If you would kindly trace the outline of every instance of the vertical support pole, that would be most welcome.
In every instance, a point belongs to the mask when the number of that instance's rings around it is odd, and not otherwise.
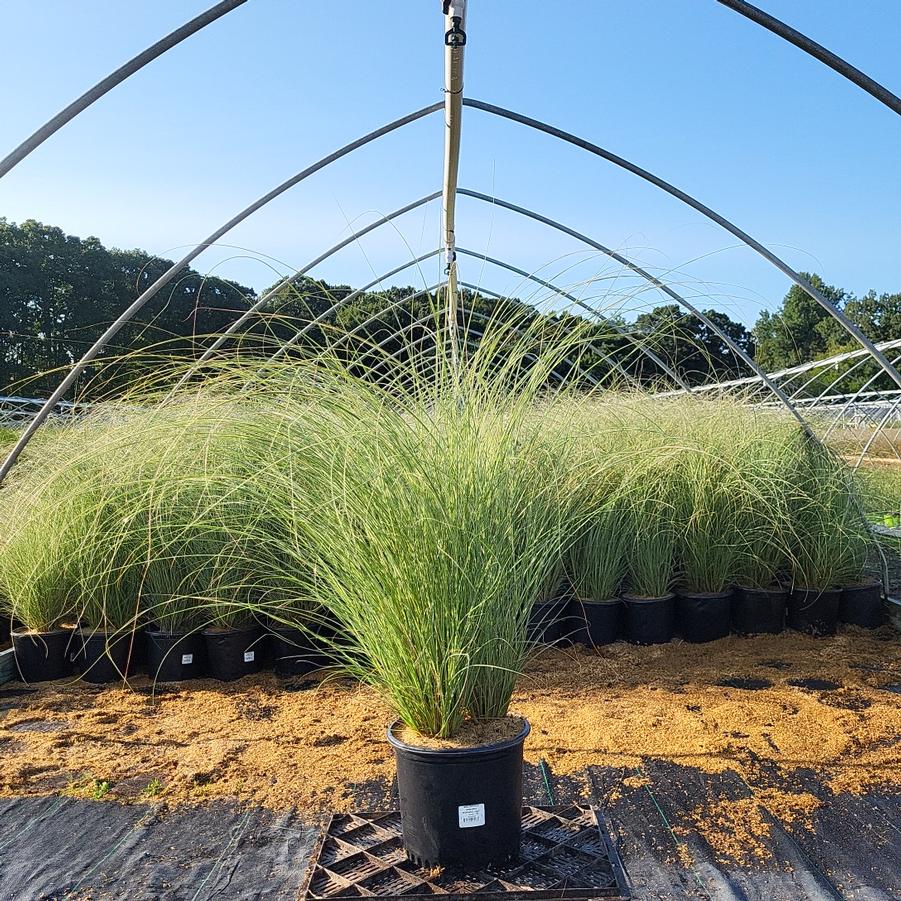
[[[445,22],[445,142],[442,213],[442,232],[447,280],[446,289],[446,325],[452,371],[455,377],[458,371],[459,344],[457,314],[459,298],[455,230],[455,216],[461,136],[464,50],[466,42],[466,0],[444,0],[443,7]]]

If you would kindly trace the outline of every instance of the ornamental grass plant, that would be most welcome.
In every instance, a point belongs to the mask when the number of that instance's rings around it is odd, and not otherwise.
[[[317,441],[307,443],[303,460],[306,503],[278,510],[302,539],[297,549],[288,544],[283,555],[312,555],[318,596],[344,627],[346,639],[333,648],[346,669],[377,688],[392,704],[402,722],[423,736],[451,737],[467,721],[504,717],[527,651],[526,626],[531,608],[564,557],[578,511],[566,494],[568,470],[559,453],[559,443],[547,441],[535,426],[536,400],[547,384],[547,372],[540,367],[520,368],[513,338],[506,344],[509,362],[499,366],[497,348],[486,345],[485,351],[401,392],[374,385],[320,361],[316,387]],[[294,498],[295,472],[273,492],[273,504]]]
[[[812,441],[805,441],[798,461],[797,480],[792,498],[792,575],[794,586],[821,590],[860,583],[872,543],[852,476],[843,462],[829,449]]]
[[[771,411],[752,411],[744,408],[742,417],[736,417],[735,456],[742,476],[740,510],[737,521],[739,545],[735,568],[735,583],[742,587],[760,590],[778,589],[790,578],[793,544],[793,497],[796,492],[800,460],[806,439],[793,422]]]
[[[468,721],[503,717],[529,648],[527,626],[533,605],[557,589],[564,565],[580,599],[604,601],[621,592],[652,599],[673,591],[718,592],[734,583],[767,589],[789,575],[797,585],[820,587],[859,580],[869,545],[851,481],[841,461],[803,437],[787,416],[732,401],[595,388],[571,375],[584,336],[576,329],[552,339],[508,323],[486,327],[477,349],[445,354],[438,330],[427,365],[370,343],[355,351],[268,360],[241,352],[213,359],[202,370],[164,367],[118,402],[97,403],[83,420],[33,445],[0,490],[0,590],[15,616],[36,631],[77,619],[86,629],[120,633],[151,622],[167,633],[262,623],[323,634],[338,665],[383,694],[404,724],[424,736],[451,737]]]
[[[677,579],[680,591],[690,594],[714,594],[723,592],[731,586],[740,547],[740,524],[742,520],[745,472],[733,453],[735,408],[716,402],[702,402],[707,410],[689,401],[683,407],[677,440],[681,446],[671,470],[674,521],[676,532]]]
[[[624,499],[618,494],[613,494],[586,510],[587,520],[573,542],[569,556],[569,569],[577,598],[583,601],[605,601],[618,597],[626,574],[628,549],[634,538],[630,531],[634,521],[628,515],[628,508]]]
[[[18,466],[3,488],[2,553],[0,557],[0,584],[18,617],[35,629],[69,616],[91,631],[117,632],[151,621],[165,632],[195,630],[213,619],[253,616],[252,599],[265,594],[248,539],[261,530],[250,526],[266,509],[264,501],[247,489],[257,485],[245,429],[246,411],[212,392],[200,399],[161,406],[145,403],[103,407],[80,426],[58,431],[45,451]],[[257,425],[264,411],[255,410]]]

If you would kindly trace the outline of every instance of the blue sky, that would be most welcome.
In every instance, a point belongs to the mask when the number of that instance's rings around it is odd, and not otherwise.
[[[722,212],[800,269],[813,270],[848,290],[901,290],[901,118],[817,62],[711,0],[562,0],[471,0],[465,93],[554,123],[652,170]],[[443,96],[442,21],[438,0],[251,0],[115,89],[0,181],[0,214],[15,221],[34,217],[80,235],[173,257],[280,181],[351,139]],[[552,139],[470,109],[465,115],[461,185],[529,206],[629,255],[696,301],[752,323],[761,308],[777,305],[788,287],[786,279],[695,212],[624,172]],[[397,132],[308,180],[222,240],[244,249],[213,248],[198,260],[196,268],[239,279],[258,289],[306,263],[358,226],[440,187],[443,125],[439,114]],[[41,4],[4,1],[0,45],[8,89],[0,97],[0,157],[101,76],[206,6],[213,0],[45,0]],[[540,273],[607,307],[631,313],[664,301],[576,242],[507,212],[462,199],[457,230],[460,243]],[[901,5],[895,0],[762,0],[758,3],[840,54],[901,94]],[[348,248],[314,271],[331,282],[359,284],[439,244],[439,207],[436,202]],[[510,274],[465,259],[464,279],[548,302]],[[438,280],[435,261],[399,279],[407,284]]]

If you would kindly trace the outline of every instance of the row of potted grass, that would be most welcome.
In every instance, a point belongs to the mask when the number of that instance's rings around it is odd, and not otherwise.
[[[739,635],[777,634],[787,628],[817,636],[835,635],[839,622],[874,629],[885,622],[882,583],[876,579],[863,584],[815,592],[808,589],[776,588],[772,589],[736,588],[709,595],[684,595],[673,592],[655,599],[616,596],[601,601],[577,598],[568,590],[550,600],[535,605],[529,624],[530,638],[543,644],[581,644],[591,647],[600,647],[622,640],[641,645],[664,644],[678,637],[690,642],[702,643],[719,639],[731,633]]]
[[[547,547],[547,589],[533,592],[529,637],[552,641],[574,630],[576,639],[601,645],[622,636],[637,643],[662,643],[677,634],[699,642],[728,634],[781,631],[787,607],[789,626],[816,634],[833,634],[838,620],[873,627],[882,620],[880,588],[864,575],[871,539],[858,511],[852,482],[841,463],[783,419],[725,403],[665,402],[625,394],[595,398],[558,397],[527,409],[517,426],[519,442],[528,436],[530,459],[517,461],[524,473],[543,478],[538,468],[552,466],[563,487],[545,516],[573,525]],[[94,420],[55,436],[24,464],[7,490],[0,581],[10,613],[26,626],[18,644],[67,649],[91,673],[118,669],[98,665],[111,646],[107,636],[150,623],[154,646],[174,646],[182,635],[219,635],[222,644],[260,617],[299,634],[324,607],[321,595],[338,586],[325,565],[314,575],[308,559],[296,566],[303,542],[316,543],[296,516],[300,477],[292,445],[300,420],[286,421],[269,403],[238,404],[230,392],[207,391],[161,408],[103,409]],[[479,443],[502,434],[509,424],[491,416],[478,424]],[[465,552],[452,557],[454,569],[466,562],[481,524],[474,521]],[[353,622],[353,609],[332,594],[330,607]],[[402,509],[392,528],[420,525]],[[433,476],[450,459],[439,442]],[[67,623],[81,626],[78,641],[56,628]],[[370,442],[376,453],[398,437],[389,434]],[[272,499],[288,498],[291,508],[279,514]],[[346,472],[342,477],[342,502],[349,503]],[[561,592],[561,578],[573,597],[568,606]],[[175,673],[169,653],[161,675]],[[372,414],[360,409],[355,429]],[[400,576],[379,570],[379,582]],[[356,550],[346,566],[362,565]],[[410,430],[409,418],[400,418],[399,428]],[[402,538],[415,545],[416,533]]]
[[[713,640],[729,633],[781,632],[786,616],[790,627],[815,634],[834,634],[838,620],[872,628],[883,622],[881,586],[867,571],[875,548],[861,510],[852,474],[839,459],[780,416],[751,411],[733,403],[698,404],[688,398],[672,404],[630,395],[581,401],[577,409],[563,409],[568,430],[579,436],[575,446],[582,459],[576,468],[590,488],[584,493],[591,513],[570,548],[565,564],[564,591],[553,581],[533,617],[552,641],[561,631],[582,630],[586,619],[595,626],[594,644],[625,637],[638,643],[658,643],[679,634],[691,641]],[[573,595],[566,612],[566,593]]]
[[[77,675],[87,682],[98,684],[120,681],[145,672],[156,682],[171,683],[210,677],[227,683],[270,667],[280,676],[296,676],[327,666],[330,661],[327,646],[312,638],[308,632],[282,625],[246,624],[228,630],[213,628],[187,632],[164,632],[155,624],[145,627],[123,628],[114,633],[67,626],[44,632],[36,632],[15,624],[11,634],[15,656],[15,676],[25,683],[64,679]]]
[[[0,492],[0,589],[12,615],[37,634],[69,622],[111,647],[111,637],[151,620],[162,634],[229,632],[252,616],[314,635],[322,621],[341,624],[325,641],[334,664],[383,693],[399,716],[388,735],[398,755],[399,790],[407,851],[418,860],[435,865],[501,859],[518,851],[522,745],[529,726],[507,712],[514,685],[530,647],[528,624],[535,605],[554,592],[567,569],[581,601],[606,601],[625,585],[639,608],[649,612],[676,585],[683,596],[717,594],[736,581],[766,590],[787,574],[798,587],[820,590],[859,576],[868,541],[840,463],[781,417],[731,403],[550,390],[549,373],[563,355],[573,356],[575,339],[549,347],[543,357],[500,327],[484,337],[474,357],[442,362],[428,378],[382,359],[378,384],[324,358],[305,364],[222,361],[209,368],[202,383],[160,396],[148,389],[117,405],[98,405],[89,419],[34,448]],[[421,786],[440,784],[453,760],[455,798],[426,798]],[[497,811],[485,812],[488,778],[508,787]],[[457,825],[458,806],[483,811],[484,821]],[[408,832],[410,818],[426,818],[430,828]]]
[[[32,682],[80,671],[89,682],[121,679],[147,645],[150,675],[163,680],[187,678],[210,666],[212,676],[227,679],[253,671],[260,638],[258,621],[276,634],[275,644],[308,645],[297,626],[312,621],[314,604],[293,582],[289,592],[277,567],[254,548],[252,529],[272,533],[276,522],[261,523],[266,504],[257,476],[265,464],[255,454],[267,445],[259,437],[272,422],[251,404],[236,406],[229,398],[207,393],[166,407],[125,408],[112,404],[84,423],[49,435],[25,460],[4,489],[0,541],[0,606],[5,606],[5,621],[15,620],[21,627],[13,634],[20,672]]]

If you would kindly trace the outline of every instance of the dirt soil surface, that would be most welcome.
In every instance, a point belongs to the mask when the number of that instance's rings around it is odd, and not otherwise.
[[[896,632],[847,629],[833,639],[814,639],[792,633],[769,637],[729,638],[702,647],[678,642],[648,649],[618,644],[597,652],[579,648],[544,651],[531,662],[515,693],[510,712],[527,717],[533,727],[525,748],[528,762],[547,761],[555,773],[577,776],[592,765],[636,769],[662,761],[710,774],[734,773],[750,788],[765,790],[764,774],[776,768],[786,774],[815,771],[832,792],[857,794],[882,787],[896,792],[901,784],[901,643]],[[0,687],[0,795],[14,797],[56,794],[177,806],[217,798],[250,802],[278,811],[293,809],[312,813],[359,808],[360,791],[374,785],[384,797],[394,775],[393,755],[384,735],[391,711],[370,689],[346,680],[298,679],[286,682],[266,673],[229,684],[201,680],[176,690],[157,690],[145,679],[135,679],[129,687],[98,687],[76,682],[48,683],[28,692],[16,685]],[[789,820],[806,817],[820,802],[797,791],[765,796],[767,809]],[[703,815],[720,819],[718,830],[753,818],[752,805],[723,803],[723,810]]]

